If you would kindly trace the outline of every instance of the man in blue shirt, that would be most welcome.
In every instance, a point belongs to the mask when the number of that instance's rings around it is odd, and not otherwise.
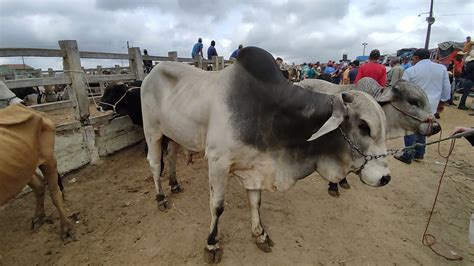
[[[403,63],[402,66],[404,69],[405,70],[411,67],[412,66],[411,62],[410,62],[408,57],[404,57],[402,58],[403,62],[402,60]]]
[[[359,60],[354,60],[352,64],[353,66],[353,67],[349,72],[349,76],[350,84],[354,84],[355,82],[356,77],[358,73],[360,63]]]
[[[207,51],[207,55],[209,60],[212,60],[213,55],[214,56],[218,56],[215,46],[215,41],[213,40],[212,39],[211,44]]]
[[[202,51],[203,47],[202,40],[201,38],[198,38],[198,42],[193,46],[192,53],[191,55],[193,59],[198,59],[199,55],[202,59],[203,56],[203,52]]]
[[[229,59],[231,60],[235,60],[237,57],[240,51],[243,47],[243,46],[241,43],[238,47],[238,49],[234,50]]]
[[[327,65],[324,71],[325,74],[331,74],[336,71],[336,70],[333,65],[333,61],[330,60]]]

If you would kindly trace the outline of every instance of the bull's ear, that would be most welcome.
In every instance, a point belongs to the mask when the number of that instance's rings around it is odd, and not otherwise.
[[[344,97],[348,97],[350,96],[343,96],[342,94],[337,97],[337,95],[333,104],[333,110],[332,115],[317,132],[312,135],[307,141],[312,141],[338,128],[341,123],[343,122],[345,113],[346,113],[346,108],[344,102],[345,102],[350,99],[343,100]],[[350,102],[352,102],[353,98],[352,94],[350,97],[351,97],[352,97]]]

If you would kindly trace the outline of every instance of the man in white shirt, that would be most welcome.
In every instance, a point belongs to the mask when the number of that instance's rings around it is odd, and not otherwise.
[[[430,61],[430,52],[426,49],[417,49],[412,58],[413,66],[405,70],[402,79],[413,82],[422,88],[426,92],[431,108],[432,114],[436,113],[439,102],[449,100],[451,87],[447,70],[445,66]],[[425,151],[425,146],[418,146],[414,149],[407,150],[401,155],[396,155],[395,158],[405,163],[410,164],[413,159],[423,159]],[[426,142],[426,136],[418,134],[404,136],[405,147],[411,146],[416,143],[425,144]]]

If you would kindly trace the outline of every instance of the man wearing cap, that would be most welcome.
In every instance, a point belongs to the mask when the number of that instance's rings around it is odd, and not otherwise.
[[[463,80],[462,86],[463,90],[463,94],[461,98],[459,103],[458,108],[462,110],[467,110],[470,108],[466,107],[466,100],[471,91],[472,86],[474,83],[474,51],[471,51],[467,57],[466,56],[464,70],[462,74]]]
[[[454,104],[452,102],[452,98],[454,94],[459,88],[462,82],[461,79],[464,63],[464,62],[463,58],[464,54],[462,51],[458,51],[455,57],[455,58],[448,67],[452,72],[453,77],[452,88],[451,93],[450,104]]]
[[[383,65],[378,62],[378,60],[380,57],[380,51],[376,49],[372,50],[369,56],[369,62],[361,66],[356,77],[355,81],[356,85],[360,79],[364,77],[368,77],[372,78],[377,81],[380,85],[380,86],[385,87],[386,85],[386,69]]]
[[[198,59],[200,55],[200,58],[203,58],[203,54],[202,50],[203,48],[202,39],[200,38],[198,38],[198,42],[194,44],[192,51],[192,55],[191,53],[193,59]]]
[[[445,66],[430,61],[430,53],[428,49],[417,49],[412,58],[413,66],[405,70],[401,79],[412,82],[421,87],[427,95],[431,107],[432,115],[436,113],[438,105],[442,100],[444,102],[449,100],[451,89],[447,70]],[[405,150],[403,155],[394,155],[395,158],[409,165],[413,159],[423,159],[425,151],[425,146],[418,146],[413,149]],[[405,147],[411,146],[417,143],[423,144],[426,143],[426,136],[418,134],[404,136]]]

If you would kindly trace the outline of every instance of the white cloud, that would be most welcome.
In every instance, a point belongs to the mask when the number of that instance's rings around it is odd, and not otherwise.
[[[368,42],[367,53],[372,49],[377,48],[384,52],[390,53],[404,47],[419,47],[424,45],[426,29],[425,15],[417,15],[429,10],[429,1],[386,0],[382,1],[338,0],[329,1],[289,0],[184,1],[164,0],[160,1],[138,0],[98,0],[74,1],[44,0],[0,0],[0,47],[58,48],[58,39],[76,39],[81,50],[93,51],[126,52],[126,40],[132,45],[147,49],[151,55],[166,55],[168,51],[178,51],[179,56],[188,58],[192,46],[199,36],[203,38],[205,52],[211,40],[216,40],[217,52],[227,58],[239,44],[259,46],[291,63],[322,61],[341,58],[344,51],[352,58],[362,54],[362,42]],[[462,0],[436,0],[434,8],[436,21],[432,28],[431,47],[445,40],[463,41],[466,35],[474,35],[474,2]],[[31,63],[43,68],[53,61],[27,58]],[[0,63],[19,59],[0,58]]]

